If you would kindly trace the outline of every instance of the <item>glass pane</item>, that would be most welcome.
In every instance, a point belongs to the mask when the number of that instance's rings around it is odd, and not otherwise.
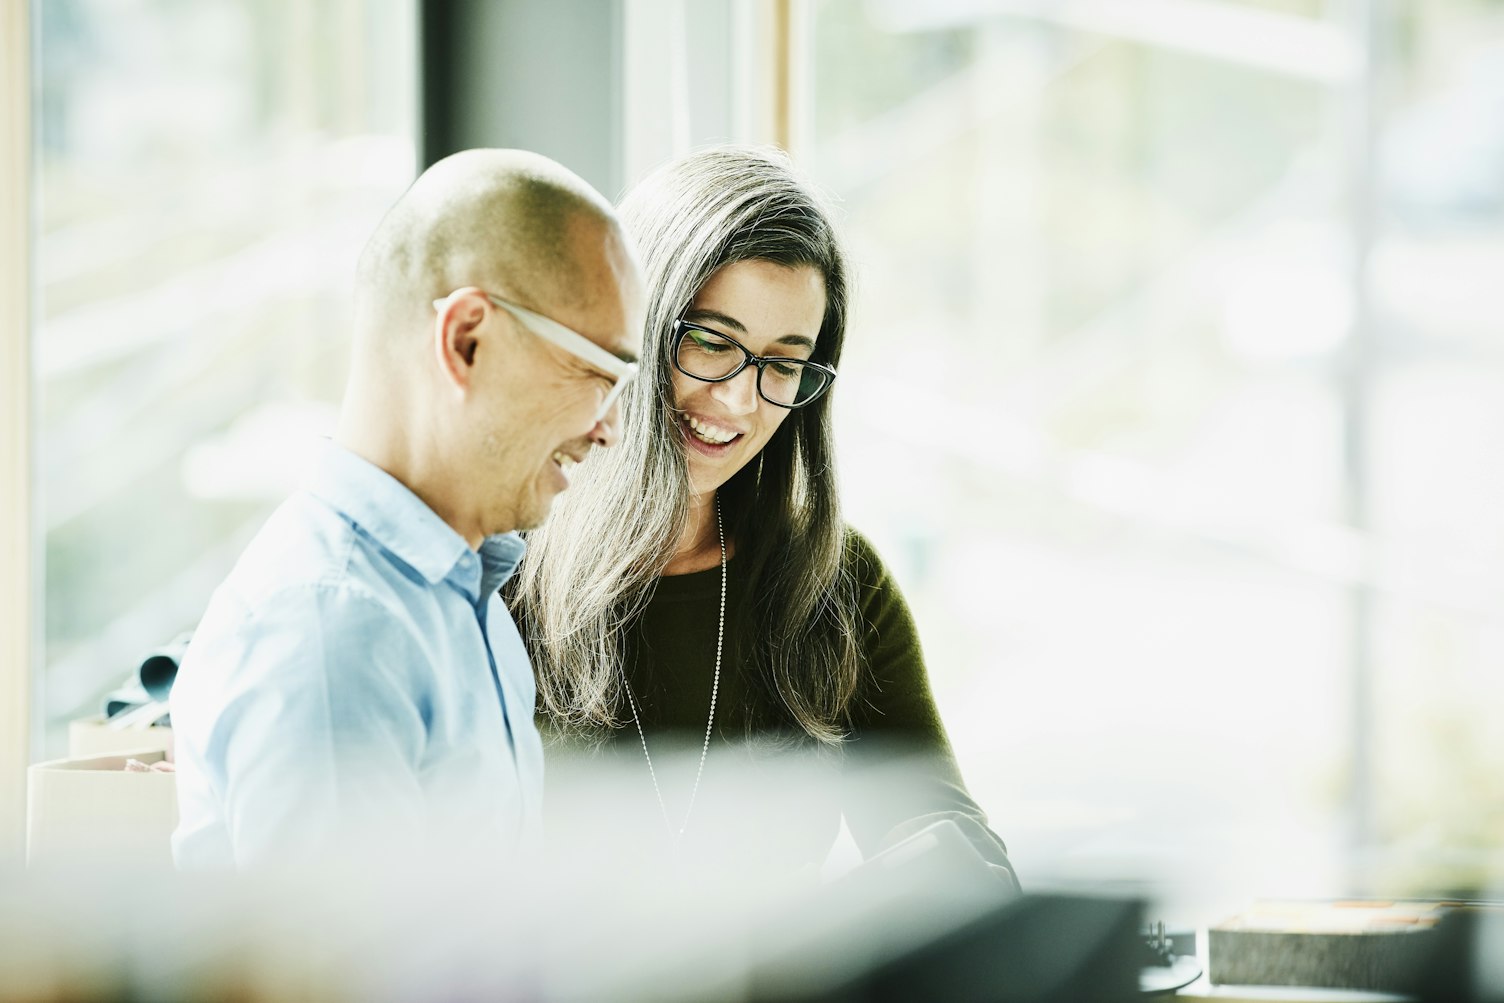
[[[415,14],[411,0],[306,4],[284,0],[186,3],[175,0],[60,0],[36,5],[40,36],[39,239],[40,326],[35,337],[40,396],[39,462],[46,541],[45,703],[48,753],[61,753],[64,721],[99,709],[103,693],[123,680],[144,652],[193,624],[246,540],[298,477],[297,456],[312,435],[330,430],[347,363],[350,284],[359,247],[381,213],[411,179],[415,164]]]
[[[1354,490],[1343,455],[1348,390],[1338,374],[1356,310],[1345,116],[1358,59],[1351,33],[1312,2],[1205,4],[1205,19],[1161,18],[1164,5],[937,5],[821,0],[814,11],[814,142],[805,163],[840,200],[858,272],[852,332],[840,371],[838,416],[848,516],[883,548],[914,603],[942,710],[970,785],[1012,850],[1026,883],[1142,877],[1184,894],[1242,905],[1250,895],[1333,894],[1345,889],[1356,589],[1362,584],[1364,538],[1348,520]],[[937,361],[921,387],[905,371],[907,352]]]
[[[1504,171],[1504,7],[1497,3],[1442,0],[1399,6],[1384,35],[1388,61],[1379,146],[1381,210],[1372,272],[1380,343],[1371,407],[1371,516],[1377,541],[1380,600],[1375,606],[1377,820],[1386,877],[1393,889],[1468,890],[1504,881],[1498,854],[1504,843],[1504,738],[1497,711],[1504,699],[1504,476],[1496,459],[1504,450]]]

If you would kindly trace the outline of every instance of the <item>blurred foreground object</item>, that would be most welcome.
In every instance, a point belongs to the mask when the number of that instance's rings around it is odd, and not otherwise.
[[[553,842],[545,859],[525,867],[472,860],[391,861],[385,868],[328,859],[312,869],[210,875],[114,870],[70,863],[0,878],[0,1000],[456,1000],[460,999],[789,1001],[798,1000],[977,999],[1045,1003],[1131,999],[1136,985],[1137,903],[1089,897],[1021,897],[985,864],[953,824],[941,822],[826,886],[796,889],[748,868],[708,869],[631,853],[633,835],[624,832],[625,856],[579,855],[585,835],[572,830]],[[171,777],[143,772],[129,779],[171,781]]]
[[[754,981],[753,1000],[905,1001],[910,1000],[987,1000],[1002,1003],[1087,1003],[1134,1000],[1138,993],[1141,944],[1137,935],[1142,906],[1134,901],[1049,895],[1022,897],[931,937],[915,936],[924,926],[903,928],[910,937],[894,937],[891,928],[885,940],[886,952],[869,953],[860,965],[847,966],[839,952],[863,943],[862,923],[831,933],[830,942],[809,944],[804,958],[812,963],[818,947],[829,949],[824,967],[811,963],[801,975],[841,973],[845,977],[801,986],[790,985],[790,970],[781,964]],[[883,916],[889,924],[905,917],[901,905],[894,900]]]
[[[1495,903],[1471,904],[1448,913],[1438,925],[1433,938],[1433,947],[1409,988],[1424,1003],[1504,1003],[1504,904]]]
[[[944,819],[919,830],[827,886],[758,937],[760,960],[753,968],[750,998],[760,1000],[840,999],[847,1000],[966,999],[1064,1001],[1129,998],[1138,984],[1138,902],[1059,897],[1021,898],[1012,872],[992,866],[954,819]]]

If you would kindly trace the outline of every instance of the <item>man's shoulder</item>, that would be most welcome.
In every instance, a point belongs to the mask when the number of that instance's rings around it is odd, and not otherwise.
[[[255,601],[290,585],[339,579],[348,567],[355,545],[355,527],[309,493],[300,491],[289,497],[276,508],[243,550],[226,579],[226,585],[231,586],[248,601]]]
[[[184,689],[184,705],[203,699],[217,699],[220,686],[240,687],[265,676],[321,678],[307,669],[314,662],[337,662],[358,650],[365,661],[381,660],[407,661],[422,645],[421,632],[412,615],[412,598],[404,589],[402,573],[383,558],[348,520],[316,498],[300,492],[280,505],[247,546],[227,577],[213,593],[197,626],[174,690]]]
[[[307,601],[319,598],[344,600],[357,606],[399,606],[390,581],[406,577],[348,519],[311,494],[299,491],[281,504],[248,544],[210,603],[235,619],[278,608],[314,611],[325,603]]]

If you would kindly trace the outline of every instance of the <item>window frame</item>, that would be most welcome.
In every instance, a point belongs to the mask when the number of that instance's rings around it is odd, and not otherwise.
[[[35,545],[32,535],[32,473],[31,260],[32,238],[31,199],[31,4],[25,2],[0,4],[0,102],[5,105],[0,134],[0,401],[8,402],[0,412],[0,861],[19,856],[24,846],[27,767],[31,759],[35,632],[34,603]]]

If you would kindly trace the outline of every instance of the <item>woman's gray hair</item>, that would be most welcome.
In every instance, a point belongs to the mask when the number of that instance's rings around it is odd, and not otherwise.
[[[534,659],[542,708],[563,731],[586,732],[620,725],[622,633],[642,610],[678,544],[689,515],[689,481],[675,413],[671,374],[674,325],[715,271],[739,260],[765,260],[792,267],[813,266],[825,277],[827,307],[813,358],[833,365],[839,360],[847,312],[847,267],[824,200],[779,150],[723,146],[700,151],[656,170],[629,193],[618,210],[642,257],[649,297],[640,377],[623,391],[621,441],[612,449],[594,451],[555,503],[546,525],[528,535],[529,549],[511,592]],[[738,542],[738,570],[753,583],[752,653],[758,676],[788,712],[788,721],[823,743],[840,741],[846,711],[856,690],[855,601],[842,569],[845,536],[836,495],[828,395],[790,414],[760,454],[719,490],[728,534]]]

